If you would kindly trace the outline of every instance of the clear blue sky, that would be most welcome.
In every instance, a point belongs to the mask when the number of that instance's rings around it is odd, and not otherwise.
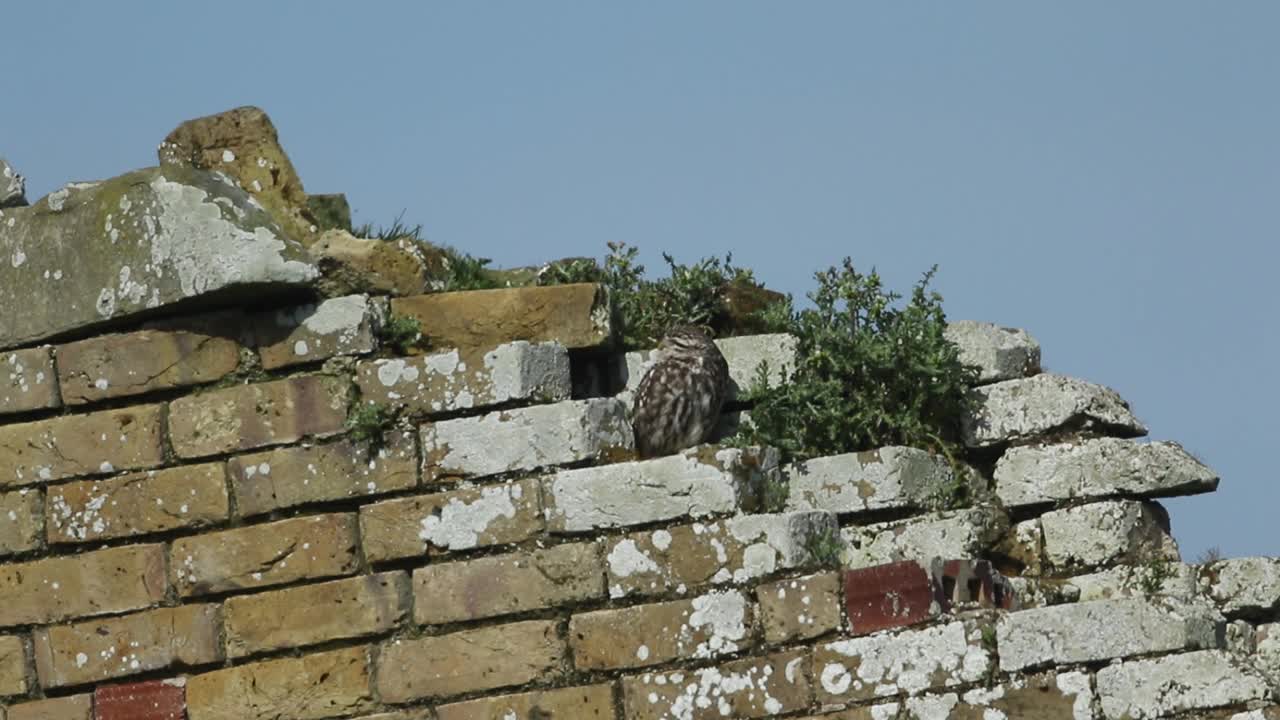
[[[1229,555],[1279,554],[1280,479],[1273,456],[1280,397],[1276,280],[1280,238],[1280,4],[1269,2],[881,3],[733,2],[563,3],[19,3],[5,9],[0,151],[28,177],[32,200],[70,180],[103,178],[155,163],[154,147],[180,121],[249,103],[268,110],[309,192],[347,192],[359,222],[421,221],[432,238],[510,266],[570,255],[601,255],[610,239],[638,245],[654,270],[664,249],[685,260],[730,252],[772,286],[802,296],[814,271],[849,255],[902,290],[934,262],[949,315],[1027,328],[1041,341],[1046,367],[1112,386],[1128,399],[1157,439],[1177,439],[1222,474],[1219,493],[1167,503],[1186,558],[1217,544]]]

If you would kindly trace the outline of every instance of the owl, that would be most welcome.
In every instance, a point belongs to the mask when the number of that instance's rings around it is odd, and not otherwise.
[[[706,332],[697,326],[683,325],[671,329],[658,346],[657,359],[642,378],[635,393],[632,420],[636,448],[640,457],[645,458],[671,454],[706,441],[717,423],[728,385],[728,367],[725,358]]]

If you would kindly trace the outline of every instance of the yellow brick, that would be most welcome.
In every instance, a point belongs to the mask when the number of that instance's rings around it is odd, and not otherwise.
[[[34,484],[70,477],[113,473],[117,471],[155,467],[163,462],[160,405],[146,405],[50,419],[0,427],[0,488]]]
[[[471,700],[442,706],[437,709],[437,720],[540,720],[554,718],[564,718],[568,720],[614,720],[616,715],[613,703],[614,690],[612,684],[599,684],[589,686],[537,691]]]
[[[29,624],[47,624],[73,618],[136,610],[157,604],[164,598],[167,588],[164,572],[164,546],[159,544],[120,547],[83,553],[75,556],[55,558],[0,566],[0,627]]]
[[[111,538],[128,537],[180,528],[201,526],[223,521],[229,516],[224,466],[220,462],[132,474],[108,479],[75,482],[49,488],[46,508],[49,543],[88,542]]]
[[[191,677],[186,686],[188,720],[266,720],[270,719],[309,720],[347,716],[370,711],[373,706],[370,685],[368,647],[351,648],[238,666]]]

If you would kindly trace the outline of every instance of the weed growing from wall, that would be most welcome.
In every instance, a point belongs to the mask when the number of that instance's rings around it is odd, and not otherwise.
[[[448,246],[432,246],[438,248],[442,256],[444,272],[442,291],[454,291],[498,288],[500,284],[488,272],[487,267],[492,260],[485,258],[477,258]],[[423,228],[421,224],[410,226],[402,223],[403,213],[389,226],[374,226],[368,222],[354,229],[353,234],[358,237],[371,238],[386,241],[405,239],[429,245],[423,235]]]
[[[818,289],[809,295],[816,307],[775,319],[799,337],[799,357],[790,383],[772,387],[767,384],[768,367],[761,366],[748,398],[754,402],[751,427],[744,428],[747,443],[777,446],[786,457],[799,459],[896,445],[908,445],[953,455],[959,422],[967,403],[966,388],[976,380],[976,369],[960,363],[957,347],[944,338],[946,323],[940,296],[927,288],[936,268],[926,273],[903,305],[899,294],[885,290],[878,273],[861,274],[847,257],[841,266],[816,273]]]
[[[421,348],[424,342],[420,323],[415,317],[391,314],[381,325],[378,330],[378,336],[382,344],[392,347],[398,354],[405,355],[415,348]]]

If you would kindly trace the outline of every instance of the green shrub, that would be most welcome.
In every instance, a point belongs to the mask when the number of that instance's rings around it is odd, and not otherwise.
[[[878,273],[860,274],[846,257],[844,265],[816,273],[818,289],[809,295],[816,307],[794,312],[786,323],[783,309],[774,310],[778,324],[786,326],[799,338],[798,361],[790,383],[770,388],[766,380],[769,368],[761,366],[748,397],[755,403],[745,442],[776,446],[789,458],[803,458],[863,450],[892,445],[907,445],[952,454],[959,421],[967,404],[966,388],[976,380],[976,368],[961,364],[956,346],[944,338],[946,323],[939,294],[927,290],[936,267],[925,274],[904,306],[894,306],[902,296],[884,289]]]
[[[423,343],[423,336],[420,323],[415,317],[393,314],[380,326],[378,334],[381,341],[395,349],[401,355],[409,353],[411,349],[420,347]]]
[[[366,444],[370,458],[385,446],[385,435],[395,423],[397,418],[396,412],[388,406],[376,404],[358,403],[351,408],[347,419],[348,437],[357,444]]]

